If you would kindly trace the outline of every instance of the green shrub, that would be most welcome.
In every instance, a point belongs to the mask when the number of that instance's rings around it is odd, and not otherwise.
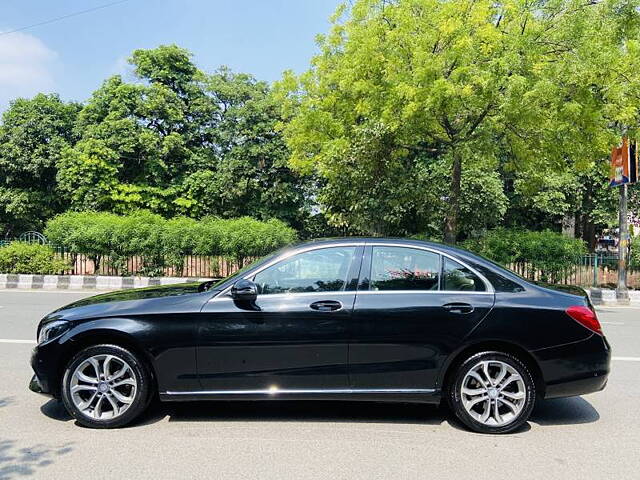
[[[636,236],[631,239],[629,265],[630,269],[636,270],[640,270],[640,236]]]
[[[464,247],[470,250],[506,266],[515,264],[518,268],[519,272],[532,279],[537,274],[537,279],[544,281],[556,282],[574,270],[581,256],[587,253],[586,244],[581,240],[567,237],[561,234],[546,230],[540,232],[524,230],[497,229],[489,232],[481,238],[466,241]]]
[[[186,255],[222,256],[232,261],[242,264],[248,259],[266,254],[296,240],[296,232],[279,220],[260,221],[247,217],[235,219],[221,219],[210,217],[197,221],[191,218],[179,217],[167,220],[160,216],[146,211],[138,211],[126,216],[97,212],[73,212],[61,214],[48,222],[45,232],[51,243],[63,247],[72,253],[88,255],[98,266],[104,256],[108,256],[111,265],[124,274],[161,275],[167,266],[171,267],[181,276]],[[126,272],[127,259],[133,256],[142,256],[144,265],[136,272]]]
[[[70,267],[65,261],[57,258],[54,250],[47,246],[43,245],[18,242],[13,242],[0,248],[0,273],[23,274],[59,274]]]

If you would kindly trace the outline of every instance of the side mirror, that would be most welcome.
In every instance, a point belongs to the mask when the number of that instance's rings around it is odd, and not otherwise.
[[[234,284],[231,289],[231,295],[234,300],[241,301],[247,301],[254,302],[257,298],[258,292],[258,288],[256,284],[252,281],[247,279],[241,279]]]

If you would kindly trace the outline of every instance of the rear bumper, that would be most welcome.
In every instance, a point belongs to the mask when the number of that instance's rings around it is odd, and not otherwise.
[[[555,398],[582,395],[603,390],[606,386],[610,370],[611,352],[610,346],[604,337],[594,334],[585,340],[565,345],[545,349],[534,352],[540,366],[545,385],[544,398]]]
[[[547,386],[546,391],[545,398],[556,398],[582,395],[603,390],[606,386],[608,379],[608,374],[600,375],[595,374],[593,377],[580,379]]]

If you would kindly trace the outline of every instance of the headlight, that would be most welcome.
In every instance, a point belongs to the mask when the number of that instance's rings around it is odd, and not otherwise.
[[[38,344],[41,344],[59,336],[66,332],[70,327],[69,323],[65,321],[61,320],[57,320],[44,324],[39,332],[38,339]]]

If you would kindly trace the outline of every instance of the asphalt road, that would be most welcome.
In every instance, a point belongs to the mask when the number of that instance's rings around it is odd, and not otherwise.
[[[0,291],[0,480],[29,478],[46,479],[190,479],[200,478],[295,479],[318,478],[345,479],[515,479],[640,478],[640,309],[603,307],[598,314],[615,353],[612,372],[607,390],[588,396],[539,402],[527,427],[517,433],[503,436],[478,435],[462,429],[443,409],[419,405],[315,402],[209,403],[153,406],[141,421],[128,428],[111,431],[90,430],[76,426],[59,403],[28,391],[27,384],[32,374],[28,362],[38,320],[52,309],[87,295],[82,293]]]

